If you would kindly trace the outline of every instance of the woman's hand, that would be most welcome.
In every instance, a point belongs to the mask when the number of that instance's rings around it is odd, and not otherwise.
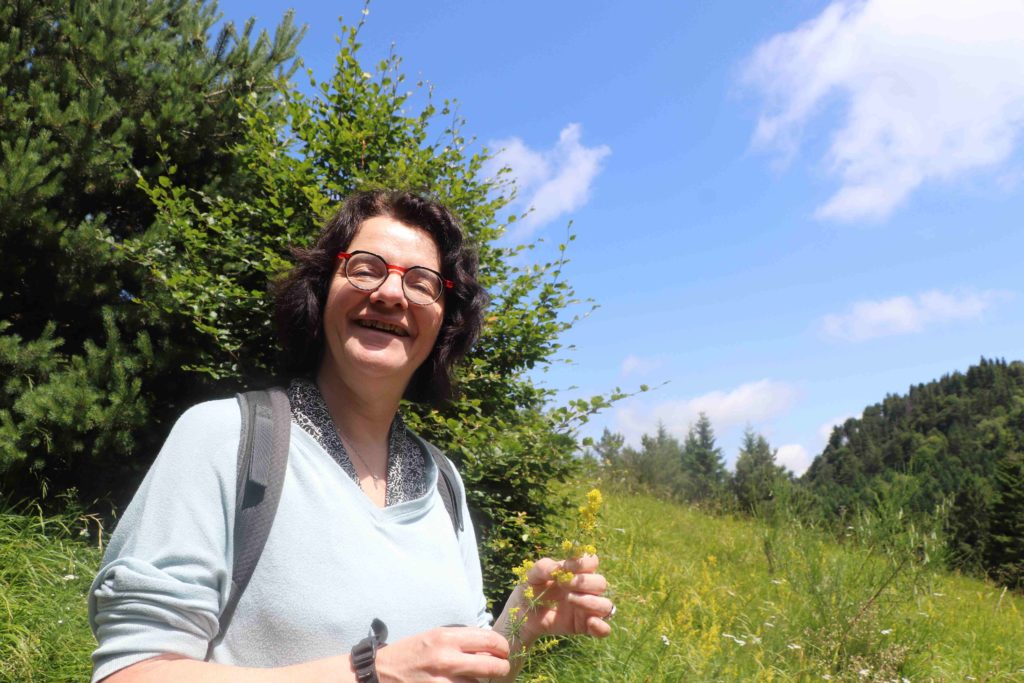
[[[476,683],[478,679],[503,678],[510,673],[508,642],[502,635],[489,629],[466,627],[441,627],[405,638],[378,650],[376,658],[376,671],[381,683],[407,682],[412,683]]]
[[[520,636],[526,645],[542,635],[586,634],[597,637],[604,637],[610,634],[612,628],[605,619],[612,613],[613,605],[611,600],[603,596],[608,587],[607,579],[596,573],[599,561],[596,555],[584,555],[578,559],[557,561],[547,557],[537,561],[527,573],[525,586],[521,585],[516,589],[510,604],[515,600],[523,606],[519,614],[527,614]],[[552,576],[554,571],[563,568],[576,574],[566,585],[561,583]],[[532,588],[533,595],[539,597],[540,602],[526,613],[525,587]]]

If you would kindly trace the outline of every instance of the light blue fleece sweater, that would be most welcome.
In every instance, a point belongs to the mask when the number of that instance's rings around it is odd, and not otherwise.
[[[434,627],[452,624],[488,626],[479,559],[461,480],[458,484],[466,527],[457,538],[436,486],[437,471],[432,461],[428,466],[428,495],[381,509],[376,507],[310,435],[292,423],[288,466],[278,511],[263,554],[223,640],[212,650],[213,662],[263,667],[282,666],[348,652],[367,632],[373,617],[387,623],[391,642]],[[206,402],[188,410],[174,426],[159,455],[114,532],[89,597],[89,620],[99,643],[94,655],[94,682],[136,662],[167,652],[202,660],[218,630],[218,616],[227,601],[231,579],[236,470],[240,415],[236,400]]]

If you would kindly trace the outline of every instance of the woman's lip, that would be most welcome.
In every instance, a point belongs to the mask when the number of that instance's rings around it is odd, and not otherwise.
[[[355,324],[362,329],[365,329],[401,338],[405,338],[411,335],[404,325],[396,322],[384,320],[368,318],[360,318],[355,320]],[[390,329],[383,329],[375,325],[380,325]]]

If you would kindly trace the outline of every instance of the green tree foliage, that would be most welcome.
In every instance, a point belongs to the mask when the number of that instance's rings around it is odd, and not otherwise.
[[[132,475],[149,461],[170,420],[196,385],[181,379],[180,365],[189,355],[192,340],[179,322],[158,316],[130,301],[145,285],[144,272],[117,247],[129,240],[152,239],[154,208],[136,184],[137,173],[152,183],[171,165],[174,177],[210,192],[242,192],[233,146],[242,139],[237,98],[248,93],[255,107],[269,102],[301,37],[287,16],[273,37],[252,35],[252,22],[239,32],[229,23],[210,41],[216,7],[185,0],[11,1],[0,5],[0,234],[4,257],[0,286],[0,488],[11,497],[35,497],[48,488],[79,487],[88,499],[109,492],[114,474]]]
[[[1010,452],[1002,458],[998,464],[995,478],[996,494],[991,516],[990,534],[986,550],[989,572],[1000,581],[1017,589],[1024,588],[1024,455],[1017,452]]]
[[[639,449],[624,445],[624,437],[605,428],[600,439],[592,448],[592,453],[604,469],[606,480],[615,487],[626,491],[649,493],[668,500],[681,500],[685,489],[685,476],[681,467],[683,449],[678,439],[670,435],[664,425],[659,422],[656,432],[652,435],[645,434],[641,438],[641,445]]]
[[[957,372],[933,382],[912,387],[905,396],[889,395],[880,403],[866,408],[861,419],[851,419],[835,428],[823,453],[814,461],[802,480],[816,495],[827,513],[873,505],[881,498],[899,497],[905,515],[929,516],[944,510],[950,563],[965,569],[983,567],[986,571],[1011,577],[1017,551],[1010,540],[1015,532],[1016,489],[1011,485],[1017,454],[1024,452],[1024,362],[982,359],[964,373]]]
[[[168,161],[167,176],[139,182],[157,209],[157,229],[122,244],[123,252],[150,274],[133,298],[141,307],[187,331],[192,344],[188,370],[221,383],[274,378],[276,366],[268,287],[287,267],[290,248],[309,245],[339,201],[357,189],[398,186],[439,197],[460,215],[467,235],[479,250],[482,279],[493,299],[481,340],[457,373],[460,396],[439,411],[408,404],[404,409],[408,425],[446,450],[460,465],[481,539],[486,583],[491,597],[498,597],[511,577],[507,569],[548,541],[541,530],[548,518],[566,509],[556,486],[578,468],[576,429],[612,399],[600,396],[550,409],[551,390],[537,386],[526,374],[553,361],[560,347],[558,337],[576,320],[565,312],[580,302],[562,276],[567,243],[550,263],[531,265],[518,257],[525,248],[497,245],[504,228],[497,214],[507,202],[505,187],[479,176],[485,156],[467,153],[460,120],[447,101],[439,106],[422,88],[410,93],[395,55],[368,69],[359,62],[359,26],[344,27],[332,79],[318,84],[309,76],[315,97],[284,88],[269,107],[251,95],[240,115],[245,137],[232,148],[245,194],[218,193],[173,181],[178,169]]]
[[[750,513],[758,511],[775,497],[779,488],[788,482],[783,468],[776,464],[776,450],[771,448],[764,436],[756,433],[749,426],[745,431],[739,454],[735,464],[735,471],[731,481],[733,493],[741,510]]]
[[[685,498],[692,502],[710,502],[720,498],[724,490],[727,474],[721,449],[717,447],[713,427],[707,415],[701,412],[696,423],[691,425],[684,443],[681,460],[682,468],[685,478]]]
[[[598,442],[594,443],[591,448],[591,452],[595,460],[602,466],[612,468],[617,468],[621,466],[622,462],[624,444],[625,440],[623,435],[612,432],[604,427],[601,437]]]

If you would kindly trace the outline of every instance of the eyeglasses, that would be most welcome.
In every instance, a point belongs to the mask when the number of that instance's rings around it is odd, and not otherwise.
[[[350,284],[358,289],[369,292],[375,291],[385,282],[391,271],[398,272],[401,276],[403,291],[408,301],[413,304],[426,306],[433,303],[440,298],[444,290],[453,288],[454,284],[451,280],[445,279],[438,272],[424,266],[414,266],[407,268],[387,263],[381,256],[368,252],[358,250],[350,253],[340,252],[337,258],[345,260],[344,273]]]

